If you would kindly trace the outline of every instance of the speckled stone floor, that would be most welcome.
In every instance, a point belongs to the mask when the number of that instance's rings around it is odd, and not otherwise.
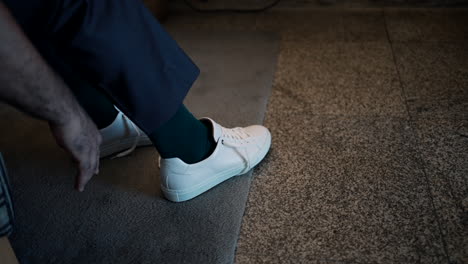
[[[204,29],[221,29],[237,31],[274,31],[281,35],[281,48],[274,85],[265,122],[273,134],[273,144],[270,154],[256,170],[244,218],[236,255],[236,263],[468,263],[468,9],[330,8],[302,11],[271,11],[259,14],[200,14],[184,11],[174,12],[165,26]]]

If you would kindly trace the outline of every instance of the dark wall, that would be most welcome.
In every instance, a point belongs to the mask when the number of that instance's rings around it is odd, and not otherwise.
[[[446,6],[450,7],[457,6],[468,6],[468,0],[280,0],[279,8],[284,7],[302,7],[326,5],[341,5],[351,3],[360,6],[367,7],[365,6],[373,7],[381,5],[385,6]],[[184,1],[187,1],[198,7],[205,8],[237,8],[256,7],[266,5],[275,1],[276,0],[169,0],[176,4],[183,5]]]
[[[468,0],[371,0],[371,2],[378,3],[387,4],[400,5],[398,4],[405,5],[425,5],[444,6],[456,6],[461,4],[464,5],[468,4]]]

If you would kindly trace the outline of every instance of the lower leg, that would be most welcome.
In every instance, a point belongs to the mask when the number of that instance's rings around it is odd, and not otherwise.
[[[211,154],[215,146],[209,127],[197,119],[182,105],[173,116],[156,130],[149,134],[149,137],[159,152],[162,158],[172,158],[177,157],[187,163],[195,163],[201,161]],[[99,129],[105,128],[112,124],[116,118],[118,114],[111,99],[106,94],[106,93],[80,75],[79,71],[75,70],[59,56],[57,54],[50,44],[39,45],[42,54],[48,62],[61,76],[73,92],[79,102],[93,120]],[[125,134],[125,129],[121,131]]]
[[[64,4],[53,28],[56,49],[73,69],[80,69],[86,79],[98,84],[109,95],[121,111],[146,133],[164,158],[177,157],[188,163],[194,163],[204,159],[212,148],[209,129],[189,113],[185,107],[179,108],[186,94],[199,74],[199,70],[177,44],[139,1],[127,0],[104,0],[100,1],[64,0]],[[97,104],[92,102],[90,107]]]
[[[197,119],[192,115],[184,105],[182,105],[173,117],[154,132],[149,135],[150,138],[160,154],[162,158],[179,158],[189,164],[196,163],[205,159],[211,154],[216,146],[211,131],[211,127]]]
[[[57,25],[53,28],[55,41],[36,40],[35,44],[54,69],[60,74],[76,96],[78,100],[99,128],[104,128],[113,123],[118,113],[113,106],[113,101],[134,122],[147,133],[163,158],[177,157],[187,163],[195,163],[204,159],[211,153],[215,145],[208,127],[197,119],[183,106],[179,107],[189,88],[198,75],[198,69],[146,9],[138,2],[129,0],[76,1],[66,0],[63,8],[57,18]],[[106,30],[93,32],[97,23]],[[86,13],[90,4],[96,12]],[[123,13],[127,17],[124,24],[121,19]],[[120,45],[115,45],[115,41],[119,41]],[[112,102],[106,95],[112,96]]]
[[[113,103],[104,92],[95,87],[91,84],[83,79],[76,78],[76,80],[66,80],[69,86],[72,90],[75,96],[81,105],[83,107],[99,129],[102,129],[110,125],[114,121],[118,114],[118,112],[115,108]]]

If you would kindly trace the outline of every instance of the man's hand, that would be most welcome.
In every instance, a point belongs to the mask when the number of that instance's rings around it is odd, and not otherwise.
[[[99,132],[95,125],[91,120],[84,112],[81,111],[72,118],[67,123],[60,125],[49,123],[52,132],[58,144],[64,149],[72,155],[78,166],[79,171],[75,183],[75,188],[80,191],[83,191],[86,184],[92,177],[94,174],[98,174],[99,170],[99,147],[102,140]]]
[[[0,0],[0,99],[34,116],[49,122],[53,134],[60,145],[71,154],[78,164],[79,168],[79,173],[76,179],[76,187],[80,192],[93,175],[98,172],[99,162],[99,147],[101,140],[99,132],[94,124],[86,114],[62,79],[49,67],[15,21],[4,4]]]

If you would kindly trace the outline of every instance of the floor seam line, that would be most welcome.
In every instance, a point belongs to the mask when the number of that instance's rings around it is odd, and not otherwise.
[[[406,95],[400,71],[397,62],[394,48],[392,40],[390,36],[387,18],[386,13],[384,8],[382,14],[383,15],[385,28],[388,42],[390,46],[395,67],[401,91],[401,95],[405,105],[408,116],[409,126],[411,133],[411,138],[414,143],[419,143],[420,139],[416,136],[416,132],[414,128],[415,123],[409,111],[409,107],[408,102],[406,99]],[[431,203],[433,213],[436,219],[437,224],[443,248],[447,262],[450,264],[450,256],[448,250],[446,239],[443,233],[440,218],[434,203],[434,197],[431,191],[429,179],[426,170],[426,166],[424,161],[422,157],[422,153],[416,148],[413,146],[411,147],[417,155],[416,161],[422,170],[425,179],[426,185],[426,189],[428,193]]]

